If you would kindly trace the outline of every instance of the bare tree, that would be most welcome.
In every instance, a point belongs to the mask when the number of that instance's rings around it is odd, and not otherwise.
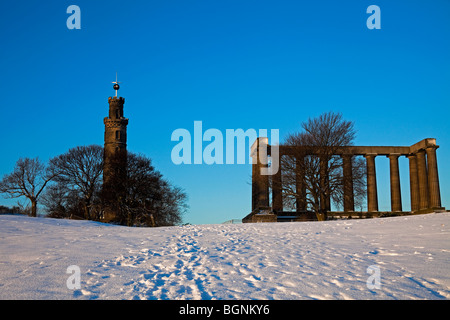
[[[22,158],[18,160],[12,173],[4,176],[0,183],[0,193],[4,193],[7,197],[12,198],[24,197],[28,198],[31,203],[31,209],[30,216],[37,217],[37,205],[39,197],[46,186],[55,176],[55,174],[48,171],[44,163],[43,163],[37,158]]]
[[[150,158],[128,152],[125,161],[120,154],[110,160],[113,169],[120,174],[111,174],[105,184],[103,180],[103,173],[104,155],[102,146],[91,145],[71,149],[67,152],[50,160],[49,170],[55,175],[54,183],[47,189],[42,201],[47,208],[49,216],[57,218],[73,218],[80,217],[80,211],[85,219],[100,220],[105,211],[114,213],[114,219],[110,221],[124,225],[154,226],[173,225],[181,222],[181,217],[186,207],[186,196],[182,190],[173,186],[163,178],[161,174],[152,166]]]
[[[352,145],[355,137],[354,124],[350,121],[345,121],[340,113],[328,112],[302,123],[303,132],[291,134],[288,136],[284,145],[290,148],[289,156],[281,156],[280,163],[283,173],[281,186],[285,206],[301,206],[303,210],[311,210],[315,212],[318,220],[326,220],[331,207],[331,200],[339,207],[343,202],[343,161],[341,156],[337,156],[341,147]],[[355,195],[358,200],[364,197],[364,174],[365,162],[357,159],[352,159],[352,169]]]
[[[62,182],[58,182],[52,184],[48,186],[42,196],[41,202],[46,208],[47,213],[47,217],[56,218],[74,218],[84,216],[84,202],[80,195],[79,191],[76,189],[70,189],[66,187]],[[92,209],[91,214],[92,216]]]
[[[163,178],[162,174],[156,170],[151,163],[151,159],[145,156],[128,152],[127,157],[127,165],[126,176],[119,175],[114,179],[114,183],[105,187],[102,193],[103,204],[116,212],[116,220],[119,224],[131,226],[134,225],[155,227],[160,226],[174,225],[181,222],[182,216],[186,207],[186,194],[179,188],[173,186]]]
[[[153,203],[154,218],[156,226],[170,226],[178,224],[182,222],[182,216],[187,208],[187,196],[181,188],[173,186],[166,180],[162,179],[160,189],[160,200]]]
[[[181,222],[183,213],[186,208],[186,202],[187,196],[181,189],[173,186],[163,178],[162,174],[153,167],[150,158],[129,152],[127,163],[127,176],[125,186],[127,192],[123,204],[126,209],[128,224],[133,223],[138,225],[151,226],[163,226],[174,225]]]
[[[50,160],[49,168],[55,177],[54,179],[58,186],[52,189],[53,195],[70,197],[72,203],[75,199],[79,199],[83,210],[84,219],[95,219],[91,214],[93,204],[93,200],[98,193],[101,187],[103,168],[103,147],[96,145],[80,146],[70,149],[69,151]]]

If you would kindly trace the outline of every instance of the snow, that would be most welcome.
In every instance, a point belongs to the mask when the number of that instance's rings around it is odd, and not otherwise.
[[[334,299],[450,299],[450,212],[421,215],[386,218],[341,220],[322,222],[303,222],[211,225],[153,228],[134,228],[110,225],[89,221],[62,220],[9,215],[0,215],[0,299],[204,299]],[[67,280],[73,275],[66,272],[72,264],[80,268],[80,288],[68,289]],[[374,268],[379,270],[379,287],[368,286],[371,282]]]

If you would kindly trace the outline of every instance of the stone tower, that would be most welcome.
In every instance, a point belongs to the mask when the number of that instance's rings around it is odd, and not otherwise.
[[[104,134],[104,159],[103,182],[103,191],[107,203],[103,218],[104,221],[112,221],[117,217],[118,205],[124,195],[124,185],[126,178],[127,156],[127,131],[128,119],[124,117],[124,111],[123,111],[125,99],[121,97],[117,97],[117,91],[119,87],[117,80],[113,88],[116,90],[116,96],[108,98],[109,106],[109,116],[104,118],[105,131]]]

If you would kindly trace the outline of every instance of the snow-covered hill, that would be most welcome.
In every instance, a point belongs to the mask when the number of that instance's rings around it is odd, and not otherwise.
[[[450,212],[424,215],[360,220],[266,224],[208,225],[156,228],[131,228],[86,221],[60,220],[7,215],[0,216],[0,299],[446,299],[450,298]],[[74,265],[80,269],[80,288],[67,288],[76,283],[76,271],[67,268]]]

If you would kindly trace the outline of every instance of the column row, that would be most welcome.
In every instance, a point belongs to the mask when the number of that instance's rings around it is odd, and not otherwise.
[[[436,147],[429,147],[424,150],[419,150],[418,152],[408,155],[410,172],[411,211],[414,211],[431,208],[441,208],[441,202],[439,181],[436,154]]]
[[[406,156],[409,160],[410,185],[411,205],[411,211],[415,211],[432,208],[441,208],[441,203],[439,181],[436,154],[436,147],[432,146]],[[389,154],[388,156],[390,163],[390,181],[391,203],[391,211],[395,212],[402,211],[400,179],[398,160],[400,154]],[[369,212],[378,211],[377,185],[376,178],[375,158],[378,154],[366,154],[367,174],[367,206]]]
[[[405,156],[409,159],[411,211],[415,211],[432,208],[441,208],[440,190],[436,154],[437,146],[431,146]],[[252,181],[252,193],[253,197],[252,209],[269,206],[269,176],[263,176],[259,174],[261,167],[267,166],[258,162],[253,166]],[[388,154],[390,166],[390,183],[391,211],[398,212],[403,210],[402,204],[399,165],[398,160],[401,154]],[[367,174],[367,211],[372,212],[379,211],[378,206],[377,184],[375,158],[379,155],[375,153],[365,154]],[[343,154],[343,177],[344,211],[349,212],[354,211],[354,201],[352,167],[352,154]],[[299,194],[296,201],[298,212],[306,211],[306,187],[303,183],[302,159],[297,159],[296,189]],[[273,176],[272,203],[273,209],[277,211],[283,211],[283,203],[281,187],[281,169]],[[322,206],[326,206],[329,210],[329,199],[324,199]],[[326,178],[322,178],[322,183],[327,183]]]

